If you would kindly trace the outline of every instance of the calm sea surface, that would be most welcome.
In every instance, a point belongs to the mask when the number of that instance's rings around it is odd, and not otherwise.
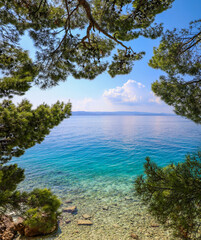
[[[32,148],[27,150],[25,154],[19,158],[15,158],[12,162],[17,162],[19,166],[25,169],[26,177],[25,181],[19,186],[23,189],[30,190],[34,187],[48,187],[61,196],[68,195],[74,196],[77,194],[89,194],[94,191],[100,195],[117,191],[129,191],[133,186],[133,181],[136,176],[143,173],[143,164],[147,155],[160,166],[164,166],[170,163],[183,161],[186,154],[194,152],[201,149],[201,126],[180,117],[172,116],[74,116],[65,120],[51,131],[50,135],[46,137],[42,144],[38,144]]]
[[[25,190],[31,190],[36,187],[42,188],[44,187],[51,188],[60,198],[63,202],[62,209],[71,205],[77,206],[78,211],[74,214],[63,212],[61,216],[62,219],[56,232],[51,235],[45,236],[43,240],[130,240],[131,232],[137,234],[141,240],[171,240],[171,231],[164,229],[162,225],[156,228],[151,226],[155,224],[155,219],[149,215],[147,211],[135,194],[134,187],[134,180],[136,176],[143,173],[143,164],[147,155],[160,166],[164,166],[170,163],[175,163],[184,160],[186,154],[201,150],[201,126],[180,117],[172,116],[73,116],[63,121],[59,126],[55,127],[42,143],[35,146],[27,151],[22,157],[13,159],[13,162],[17,162],[21,167],[25,169],[26,179],[20,185],[20,189]],[[93,223],[91,226],[78,226],[78,220],[83,219],[83,214],[89,214]],[[38,240],[42,238],[41,237],[33,239]],[[72,203],[69,203],[69,198]]]

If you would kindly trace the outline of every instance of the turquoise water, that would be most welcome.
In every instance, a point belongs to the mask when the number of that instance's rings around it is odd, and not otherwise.
[[[150,156],[155,162],[161,166],[165,166],[169,163],[183,161],[186,154],[201,150],[201,126],[195,124],[180,117],[172,116],[74,116],[63,121],[59,126],[54,128],[46,138],[43,143],[27,150],[22,157],[14,159],[13,162],[17,162],[21,167],[25,169],[26,177],[25,181],[20,185],[20,189],[26,190],[30,190],[36,187],[47,187],[52,189],[63,201],[62,209],[71,205],[77,206],[78,212],[74,214],[63,212],[61,216],[61,221],[57,232],[45,237],[46,240],[130,240],[131,232],[137,234],[141,240],[171,240],[171,231],[164,229],[162,225],[156,227],[152,227],[156,221],[147,211],[135,194],[134,187],[134,181],[135,177],[143,172],[143,165],[146,156]],[[93,225],[89,226],[78,226],[78,220],[83,219],[83,214],[90,214]],[[38,240],[42,238],[41,237],[33,239]],[[67,202],[70,199],[72,203]]]
[[[48,187],[61,196],[67,195],[86,194],[90,194],[95,191],[100,194],[105,195],[120,191],[128,191],[132,188],[134,178],[139,174],[143,173],[143,164],[147,155],[162,167],[169,163],[183,161],[186,154],[200,150],[201,142],[201,126],[180,117],[172,116],[74,116],[65,120],[51,131],[42,144],[38,144],[32,148],[27,150],[22,157],[12,160],[25,169],[26,179],[21,185],[22,189],[30,190],[34,187]]]

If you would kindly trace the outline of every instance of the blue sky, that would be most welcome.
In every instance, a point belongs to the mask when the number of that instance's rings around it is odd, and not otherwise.
[[[18,102],[23,98],[27,98],[36,106],[44,102],[49,104],[53,104],[58,100],[67,102],[70,98],[73,106],[72,111],[135,111],[163,113],[168,113],[172,112],[172,109],[158,98],[155,97],[151,91],[151,83],[158,79],[163,73],[162,71],[153,69],[148,66],[148,62],[153,53],[153,47],[159,45],[160,39],[154,40],[140,38],[125,44],[132,47],[136,52],[145,51],[146,55],[142,60],[135,62],[134,68],[130,74],[117,76],[115,78],[111,78],[107,72],[100,75],[95,79],[90,81],[85,79],[77,80],[70,76],[65,82],[61,82],[58,86],[45,90],[41,90],[37,87],[32,88],[22,97],[15,97],[13,102]],[[155,17],[157,23],[163,22],[165,29],[188,27],[189,22],[200,18],[201,8],[201,0],[175,0],[172,8]],[[33,45],[31,40],[26,37],[22,41],[24,48],[30,51],[30,54],[33,55]]]

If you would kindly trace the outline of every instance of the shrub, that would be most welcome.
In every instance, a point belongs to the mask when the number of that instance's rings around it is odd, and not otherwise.
[[[51,231],[56,225],[58,214],[59,216],[58,209],[61,204],[60,200],[58,199],[56,195],[52,194],[51,190],[45,189],[34,189],[29,195],[27,202],[28,207],[31,207],[26,211],[25,215],[26,219],[24,222],[25,226],[29,227],[30,228],[37,229],[43,233],[47,233]]]
[[[150,213],[156,217],[158,221],[173,229],[176,236],[182,239],[201,239],[200,225],[201,219],[201,151],[196,154],[187,156],[184,162],[176,164],[171,164],[163,168],[159,167],[147,157],[144,166],[146,176],[138,176],[135,182],[135,188],[137,195],[141,198],[143,203],[147,205]]]

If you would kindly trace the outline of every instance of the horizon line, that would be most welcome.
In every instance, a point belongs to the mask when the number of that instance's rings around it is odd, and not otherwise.
[[[120,114],[124,115],[122,114],[139,115],[159,115],[172,116],[176,116],[176,114],[172,113],[162,113],[146,112],[129,111],[72,111],[72,115],[75,114],[79,115],[90,114]]]

